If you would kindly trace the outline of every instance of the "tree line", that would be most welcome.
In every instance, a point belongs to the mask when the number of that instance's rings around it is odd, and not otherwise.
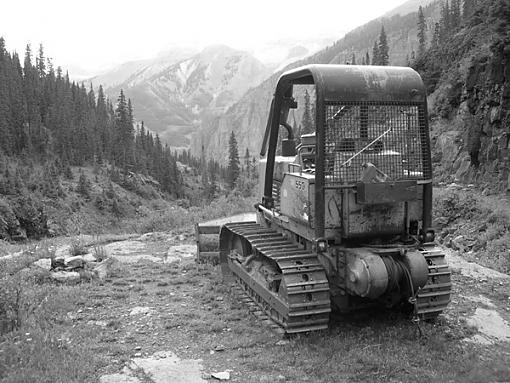
[[[507,46],[510,42],[510,3],[506,0],[446,0],[442,3],[439,20],[433,24],[433,29],[428,31],[423,8],[419,6],[417,19],[418,35],[418,48],[416,56],[410,65],[420,73],[427,87],[428,93],[432,93],[437,87],[442,74],[448,70],[453,62],[461,57],[471,49],[476,35],[487,28],[491,31],[490,50],[498,49],[499,45]],[[460,89],[454,89],[455,97],[449,98],[460,99]]]
[[[51,60],[44,56],[43,46],[41,44],[34,60],[30,45],[27,45],[22,66],[17,52],[10,53],[6,50],[4,38],[0,37],[0,153],[10,158],[25,157],[41,163],[58,160],[64,170],[66,166],[79,166],[108,164],[126,174],[131,171],[143,173],[151,176],[158,181],[163,191],[177,196],[181,194],[181,177],[177,168],[175,156],[167,145],[163,145],[160,138],[147,130],[143,125],[135,126],[133,116],[133,106],[122,90],[115,104],[106,96],[101,85],[96,95],[93,88],[86,89],[85,85],[70,81],[68,74],[63,74],[61,67],[55,69]]]

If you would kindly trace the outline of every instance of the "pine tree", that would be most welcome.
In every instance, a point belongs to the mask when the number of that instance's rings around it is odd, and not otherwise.
[[[43,46],[44,45],[40,44],[39,49],[38,56],[36,59],[36,66],[39,78],[44,78],[44,77],[46,73],[46,68],[44,54]]]
[[[370,52],[366,51],[365,58],[365,64],[363,65],[370,65],[370,58],[369,53]]]
[[[446,0],[443,4],[441,8],[441,14],[439,23],[441,27],[440,32],[440,41],[443,42],[445,41],[449,34],[451,29],[451,20],[450,9],[448,0]]]
[[[356,57],[354,51],[352,54],[351,61],[351,65],[356,65]]]
[[[238,149],[237,142],[234,132],[232,131],[229,141],[229,160],[227,170],[228,184],[231,190],[235,188],[240,172],[240,165]]]
[[[461,7],[460,0],[451,0],[450,15],[450,27],[454,30],[455,30],[460,27],[461,19]]]
[[[375,41],[374,44],[372,52],[372,59],[371,64],[374,65],[380,65],[379,48],[377,41]]]
[[[418,13],[418,35],[417,33],[418,41],[418,57],[420,58],[424,55],[426,48],[426,25],[425,18],[423,13],[423,9],[420,5]]]
[[[462,12],[462,16],[463,20],[467,20],[472,13],[475,7],[476,3],[476,1],[474,0],[465,0],[463,1]]]
[[[379,38],[379,44],[378,48],[379,58],[379,65],[381,65],[385,66],[389,65],[389,49],[388,45],[387,36],[384,29],[384,26],[382,26]]]
[[[304,102],[304,109],[301,126],[302,124],[302,133],[306,134],[311,133],[314,131],[313,123],[312,119],[310,101],[310,96],[307,89],[306,91],[305,89]]]
[[[248,147],[247,147],[245,151],[244,160],[244,170],[247,177],[248,178],[250,178],[250,163],[251,159],[250,154]]]
[[[80,174],[76,191],[83,197],[87,199],[90,198],[90,194],[91,186],[89,181],[83,171]]]

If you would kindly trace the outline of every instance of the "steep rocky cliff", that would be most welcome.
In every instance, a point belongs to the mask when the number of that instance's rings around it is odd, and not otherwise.
[[[510,127],[510,3],[502,0],[479,1],[470,18],[465,23],[446,43],[446,49],[449,53],[449,60],[444,64],[438,84],[429,99],[429,108],[432,121],[431,128],[436,176],[439,180],[472,183],[476,183],[488,190],[503,191],[510,187],[509,183],[510,163],[509,155]]]

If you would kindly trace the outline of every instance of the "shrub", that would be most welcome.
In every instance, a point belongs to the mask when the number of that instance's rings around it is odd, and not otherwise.
[[[76,239],[72,241],[70,249],[70,253],[72,256],[83,255],[88,253],[88,252],[85,246],[81,240],[80,239]]]

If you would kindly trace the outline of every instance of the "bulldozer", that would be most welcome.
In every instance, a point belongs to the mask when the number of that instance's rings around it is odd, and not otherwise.
[[[219,261],[224,280],[238,285],[269,319],[287,334],[328,329],[332,310],[347,313],[364,309],[404,309],[416,319],[433,320],[448,306],[451,292],[451,273],[443,252],[436,244],[432,221],[432,170],[425,87],[419,75],[412,68],[396,67],[341,65],[307,65],[284,73],[280,76],[272,99],[259,162],[260,200],[255,206],[254,219],[226,223],[216,226],[197,224],[197,242],[199,256],[201,232],[219,234]],[[291,111],[299,107],[294,93],[304,86],[314,94],[313,132],[297,136],[297,127],[291,125]]]

